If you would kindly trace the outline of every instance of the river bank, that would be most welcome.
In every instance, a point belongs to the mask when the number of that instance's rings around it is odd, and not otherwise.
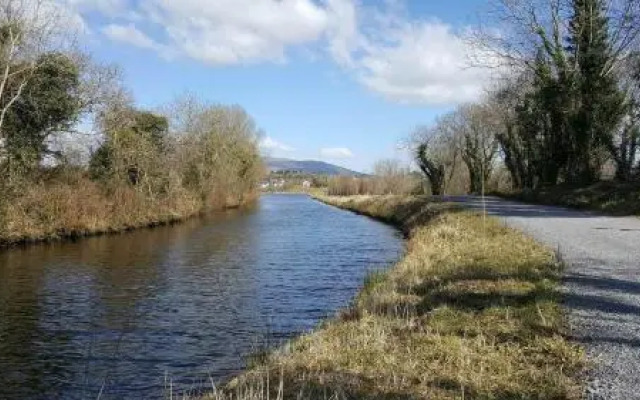
[[[496,220],[467,213],[446,204],[431,203],[420,197],[362,196],[350,198],[319,197],[325,203],[389,222],[401,228],[408,236],[407,254],[388,271],[370,275],[352,306],[314,331],[295,340],[286,346],[256,361],[249,370],[228,385],[229,396],[219,392],[211,398],[267,398],[266,394],[283,398],[398,398],[452,399],[457,398],[493,399],[511,398],[532,399],[571,399],[580,397],[582,388],[579,376],[583,368],[582,350],[565,340],[565,317],[560,306],[557,290],[561,269],[552,252],[523,235],[503,226]]]
[[[108,189],[93,181],[85,178],[77,178],[71,182],[55,182],[27,187],[18,195],[0,207],[0,248],[21,245],[119,233],[133,230],[177,223],[208,212],[240,207],[256,201],[257,193],[248,193],[241,196],[233,196],[225,195],[215,201],[209,200],[205,201],[195,192],[179,188],[162,195],[151,196],[135,187],[119,186],[112,189]]]

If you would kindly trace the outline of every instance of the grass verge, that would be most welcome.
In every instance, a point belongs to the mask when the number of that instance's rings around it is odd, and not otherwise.
[[[225,389],[211,397],[215,399],[235,398],[446,399],[571,399],[580,397],[581,387],[579,376],[583,366],[582,350],[564,338],[564,319],[556,290],[561,270],[552,252],[526,237],[501,225],[497,221],[457,210],[446,204],[430,203],[419,197],[360,197],[352,198],[320,198],[326,203],[391,222],[403,228],[409,237],[406,256],[387,272],[369,276],[352,306],[314,331],[273,352],[229,384]]]
[[[579,187],[563,185],[524,192],[510,193],[498,193],[499,196],[520,200],[532,203],[551,205],[557,205],[586,210],[591,210],[611,215],[633,215],[640,216],[640,182],[632,182],[626,183],[607,181],[584,187]]]

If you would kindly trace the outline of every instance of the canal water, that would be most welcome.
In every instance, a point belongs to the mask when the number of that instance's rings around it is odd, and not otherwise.
[[[219,213],[176,225],[110,236],[0,251],[0,399],[155,399],[167,397],[171,387],[174,394],[197,393],[241,370],[248,355],[269,346],[276,346],[295,335],[309,330],[351,301],[368,271],[387,267],[399,257],[403,247],[402,237],[396,230],[373,220],[327,206],[302,195],[266,195],[253,208]]]

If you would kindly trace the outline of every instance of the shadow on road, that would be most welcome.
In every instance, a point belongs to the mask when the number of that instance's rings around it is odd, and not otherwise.
[[[624,345],[630,347],[636,348],[640,348],[640,340],[621,337],[604,336],[592,337],[585,337],[571,336],[571,334],[568,338],[573,341],[583,344],[609,344]]]
[[[589,310],[620,315],[621,314],[635,315],[640,316],[640,306],[629,304],[603,297],[594,295],[580,294],[571,293],[564,296],[564,302],[569,308],[578,309]]]
[[[640,294],[640,282],[630,281],[609,277],[591,276],[580,274],[570,274],[565,277],[564,281],[569,284],[577,285],[583,287],[586,292],[592,289],[611,290],[624,293]]]
[[[472,210],[481,211],[486,209],[488,215],[500,217],[549,218],[595,218],[600,216],[596,214],[559,207],[537,205],[533,205],[509,201],[494,197],[487,197],[483,198],[479,196],[443,196],[439,199],[444,202],[449,202],[458,204]]]

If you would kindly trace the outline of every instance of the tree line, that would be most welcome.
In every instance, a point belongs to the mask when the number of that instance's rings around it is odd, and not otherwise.
[[[415,160],[428,181],[433,194],[443,194],[458,168],[464,168],[468,176],[468,190],[472,193],[481,193],[497,169],[507,169],[513,189],[536,189],[560,184],[587,185],[600,180],[607,169],[611,169],[614,178],[620,181],[638,179],[640,168],[638,149],[640,142],[640,2],[633,0],[498,0],[488,18],[492,29],[479,29],[471,39],[482,60],[474,61],[494,68],[498,79],[480,102],[463,105],[441,117],[431,126],[417,128],[411,139]]]
[[[116,66],[99,64],[78,49],[68,23],[52,4],[44,0],[4,0],[0,5],[0,177],[0,242],[121,229],[189,216],[207,208],[241,204],[254,194],[263,171],[258,146],[260,132],[252,118],[241,107],[213,104],[188,95],[156,110],[139,109],[122,82],[121,73]],[[78,152],[78,144],[84,144],[84,151]]]

